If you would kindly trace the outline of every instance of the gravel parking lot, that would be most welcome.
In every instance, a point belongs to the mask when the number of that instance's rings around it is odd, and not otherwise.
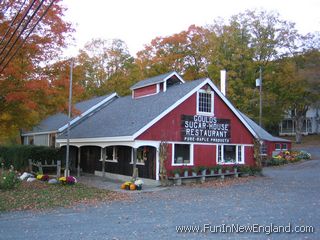
[[[78,206],[70,209],[60,209],[44,212],[17,212],[0,214],[0,239],[43,239],[129,239],[320,239],[320,159],[307,161],[276,168],[264,168],[264,177],[258,177],[243,183],[222,187],[217,187],[209,184],[205,187],[193,186],[171,187],[166,190],[149,193],[132,194],[132,200],[107,203],[102,203],[97,206]],[[266,231],[270,230],[273,223],[273,230],[280,226],[290,226],[290,230],[306,231],[306,226],[311,226],[315,232],[311,233],[214,233],[210,232],[218,229],[214,226],[231,226],[232,224],[240,226],[255,226]],[[176,227],[185,225],[197,228],[203,232],[193,233],[177,233]],[[313,151],[319,153],[319,148]]]

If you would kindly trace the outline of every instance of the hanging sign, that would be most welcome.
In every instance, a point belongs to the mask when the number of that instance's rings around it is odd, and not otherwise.
[[[197,115],[182,115],[182,129],[181,131],[182,141],[191,142],[215,143],[230,143],[231,133],[230,119],[217,119],[216,117]]]

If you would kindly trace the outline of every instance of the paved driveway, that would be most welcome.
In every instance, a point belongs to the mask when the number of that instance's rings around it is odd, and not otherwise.
[[[206,239],[320,239],[320,160],[313,160],[278,168],[264,168],[265,177],[258,178],[248,182],[227,187],[217,188],[211,187],[203,188],[186,186],[180,187],[172,187],[167,190],[151,193],[133,194],[133,200],[128,202],[117,202],[102,204],[98,206],[79,206],[73,209],[60,209],[43,213],[23,212],[0,214],[0,239],[39,239],[43,240],[58,239]],[[291,230],[296,226],[302,226],[298,230],[303,231],[308,224],[315,229],[315,233],[304,234],[300,233],[273,233],[269,235],[265,233],[210,233],[218,228],[214,226],[230,226],[234,224],[258,228],[258,223],[265,231],[269,231],[272,223],[274,227],[291,225]],[[196,229],[199,224],[200,230],[205,227],[207,232],[193,233],[177,233],[175,227],[179,225],[190,225]]]

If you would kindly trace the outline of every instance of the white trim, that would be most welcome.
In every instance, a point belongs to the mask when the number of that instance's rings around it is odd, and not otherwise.
[[[138,162],[138,158],[137,157],[136,165],[140,165],[144,166],[145,165],[144,161],[142,159],[143,162]],[[133,162],[133,147],[131,150],[131,160],[129,164],[131,164],[132,166]],[[139,149],[137,148],[136,148],[137,150]]]
[[[113,93],[108,97],[99,102],[87,110],[70,121],[70,125],[74,124],[76,122],[90,113],[105,103],[111,100],[112,98],[117,97],[117,93]],[[58,131],[59,132],[61,132],[65,130],[68,126],[68,124],[65,124],[65,125],[59,128]]]
[[[156,150],[156,160],[155,158],[156,164],[156,180],[159,181],[160,179],[160,175],[159,177],[160,173],[160,165],[159,152],[160,154],[159,149],[159,147],[157,147]]]
[[[275,150],[277,151],[281,151],[282,149],[282,144],[280,143],[275,143]],[[281,148],[277,148],[277,145],[281,146],[279,147]]]
[[[196,111],[197,115],[207,115],[212,116],[216,115],[214,113],[214,91],[211,91],[211,89],[209,94],[206,90],[202,89],[199,89],[197,92],[197,98],[196,107]],[[211,95],[211,108],[210,112],[200,112],[199,109],[199,93],[206,93]]]
[[[157,83],[156,88],[156,93],[159,93],[160,91],[160,83]]]
[[[185,82],[181,77],[176,71],[174,71],[165,78],[161,79],[158,81],[150,83],[148,83],[142,86],[135,87],[131,87],[130,90],[133,90],[145,87],[156,84],[163,82],[167,80],[173,76],[173,75],[177,75],[176,76],[182,83],[186,83]],[[150,79],[148,78],[149,79],[144,79],[146,80]],[[142,81],[144,81],[143,79]]]
[[[288,144],[286,143],[281,143],[281,149],[284,150],[288,150]],[[283,148],[283,145],[286,145],[286,148]]]
[[[245,164],[245,147],[249,146],[248,145],[240,144],[217,144],[216,151],[216,164],[221,165],[228,165],[241,164]],[[236,146],[235,153],[236,153],[235,158],[235,162],[225,162],[224,157],[224,147],[225,145],[229,145]],[[241,147],[241,162],[238,161],[238,147]],[[218,161],[219,155],[219,147],[221,147],[221,162]]]
[[[183,97],[181,98],[176,102],[164,111],[151,121],[142,128],[136,132],[133,136],[134,140],[136,138],[148,129],[157,122],[182,103],[191,96],[199,89],[207,83],[207,81],[205,81],[201,84],[200,84],[188,93]],[[208,80],[210,81],[209,78]]]
[[[139,99],[145,97],[152,96],[157,94],[157,92],[153,93],[147,95],[144,95],[136,97],[133,98],[135,99]]]
[[[117,155],[116,152],[117,154],[117,151],[116,146],[107,146],[105,147],[101,147],[101,155],[99,161],[103,161],[103,156],[102,158],[103,153],[103,149],[108,147],[112,147],[113,149],[113,153],[112,155],[113,159],[107,159],[107,154],[106,157],[105,162],[118,163]],[[116,159],[115,156],[115,154],[116,155]]]
[[[28,136],[43,135],[48,134],[57,133],[57,131],[46,131],[44,132],[37,132],[35,133],[33,132],[21,134],[21,136],[26,137],[24,136]]]
[[[70,139],[70,142],[83,143],[101,142],[119,142],[134,141],[134,138],[131,136],[123,136],[119,137],[110,137],[92,138],[80,138]],[[67,142],[67,139],[57,139],[57,143],[61,144]]]
[[[258,137],[256,133],[244,119],[241,115],[229,101],[212,82],[208,77],[204,81],[193,89],[183,97],[181,98],[176,102],[151,121],[142,128],[136,132],[133,136],[134,140],[136,138],[144,132],[174,109],[181,104],[187,99],[200,89],[207,84],[211,85],[210,86],[214,91],[224,102],[238,118],[241,121],[254,137],[258,139]]]
[[[193,166],[194,164],[194,144],[188,143],[186,142],[182,142],[184,143],[171,143],[172,145],[172,159],[171,166]],[[176,144],[183,145],[190,145],[190,163],[184,164],[186,163],[176,163],[174,162],[175,150],[175,146]]]
[[[167,81],[166,79],[163,83],[163,92],[166,92],[167,88]]]

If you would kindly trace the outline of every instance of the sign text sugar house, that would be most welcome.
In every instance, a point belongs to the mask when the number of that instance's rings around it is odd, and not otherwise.
[[[182,130],[181,132],[183,141],[189,142],[220,143],[229,143],[231,136],[231,128],[229,119],[218,119],[215,117],[209,116],[193,115],[182,115]]]

